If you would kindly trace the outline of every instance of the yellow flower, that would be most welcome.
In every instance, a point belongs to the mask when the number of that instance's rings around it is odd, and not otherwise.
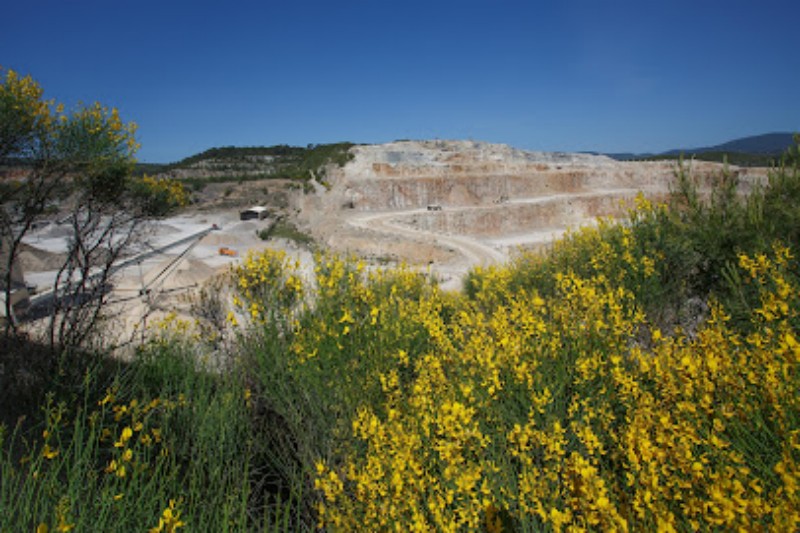
[[[125,445],[132,436],[133,435],[133,431],[130,427],[126,426],[122,431],[119,440],[114,443],[114,447],[120,448],[125,446]]]
[[[170,500],[168,507],[164,509],[162,515],[159,519],[159,525],[150,529],[148,533],[171,533],[186,525],[181,519],[180,521],[181,511],[176,507],[180,504],[174,500]]]
[[[70,531],[75,528],[75,524],[65,523],[61,523],[56,527],[56,531],[60,532],[61,533],[65,533]]]
[[[58,456],[59,454],[59,450],[50,448],[49,444],[45,444],[42,450],[42,454],[46,459],[51,460]]]
[[[113,402],[115,397],[113,392],[109,389],[107,393],[103,399],[98,402],[98,406],[102,406]]]

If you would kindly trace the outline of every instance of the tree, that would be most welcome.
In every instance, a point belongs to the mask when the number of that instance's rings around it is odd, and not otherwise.
[[[64,106],[43,98],[43,89],[29,76],[22,77],[12,70],[0,73],[0,169],[5,170],[0,186],[0,286],[5,296],[6,335],[19,333],[19,323],[14,314],[14,293],[22,290],[16,262],[24,239],[36,225],[55,215],[57,221],[69,230],[66,258],[57,273],[51,296],[39,313],[45,319],[40,330],[51,347],[70,350],[84,347],[92,338],[97,329],[115,267],[136,238],[148,215],[148,191],[164,195],[158,180],[145,181],[132,177],[138,145],[135,138],[136,124],[122,122],[117,110],[99,104],[79,105],[72,111],[65,113]]]

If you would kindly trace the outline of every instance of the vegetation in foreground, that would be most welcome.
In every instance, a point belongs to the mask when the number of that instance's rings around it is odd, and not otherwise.
[[[319,255],[315,283],[302,279],[297,265],[277,251],[249,257],[230,277],[236,293],[228,320],[236,334],[228,340],[197,335],[195,325],[168,319],[131,363],[83,368],[82,378],[66,385],[55,378],[37,416],[4,432],[0,529],[126,529],[285,530],[324,528],[332,530],[624,530],[797,529],[800,509],[797,490],[800,430],[797,235],[793,234],[799,181],[795,158],[773,175],[768,186],[745,199],[730,194],[724,179],[710,201],[693,203],[691,182],[679,180],[672,206],[639,201],[625,222],[606,221],[568,236],[546,256],[524,255],[509,265],[473,271],[464,294],[443,293],[432,280],[407,268],[372,270],[355,261]],[[691,320],[681,315],[681,304],[696,297],[705,303]],[[715,223],[739,229],[734,242]],[[771,217],[756,217],[757,206],[769,206]]]
[[[408,268],[374,270],[357,261],[318,255],[315,279],[304,279],[297,264],[279,251],[250,256],[230,274],[232,296],[227,332],[167,317],[128,363],[74,349],[60,353],[16,337],[0,363],[3,424],[0,437],[0,531],[257,530],[483,530],[487,531],[590,530],[797,530],[800,525],[800,362],[799,319],[800,179],[797,147],[789,152],[766,186],[743,198],[725,175],[708,201],[701,201],[688,174],[680,172],[671,204],[652,205],[642,198],[623,222],[606,221],[569,235],[544,256],[528,254],[507,265],[471,272],[463,294],[442,292],[434,281]]]

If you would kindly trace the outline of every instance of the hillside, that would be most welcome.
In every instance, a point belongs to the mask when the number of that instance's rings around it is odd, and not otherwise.
[[[312,180],[323,181],[328,172],[345,164],[352,156],[350,152],[353,143],[343,143],[311,145],[304,147],[281,145],[265,147],[215,147],[167,165],[145,164],[137,165],[137,173],[179,180],[192,192],[192,204],[199,210],[208,210],[246,207],[255,204],[261,204],[275,210],[284,210],[291,204],[289,198],[296,191],[310,191],[313,187]]]
[[[351,143],[344,143],[311,145],[304,147],[281,145],[265,147],[215,147],[167,165],[142,164],[140,169],[167,175],[174,178],[189,180],[232,181],[247,179],[308,179],[313,175],[318,176],[325,173],[328,165],[341,166],[349,160],[348,150],[354,145]]]
[[[729,153],[734,152],[746,154],[755,154],[762,155],[779,156],[785,152],[787,148],[793,145],[793,133],[771,133],[746,137],[733,140],[717,145],[705,147],[676,149],[664,152],[665,155],[676,155],[680,153],[691,153],[698,154],[712,152],[725,152]]]
[[[676,160],[682,157],[699,159],[704,161],[721,162],[726,161],[731,164],[742,166],[756,167],[760,166],[764,167],[776,164],[786,149],[794,145],[794,133],[780,132],[744,137],[716,145],[692,148],[680,148],[668,150],[657,154],[649,153],[611,153],[606,155],[620,161],[639,160]]]

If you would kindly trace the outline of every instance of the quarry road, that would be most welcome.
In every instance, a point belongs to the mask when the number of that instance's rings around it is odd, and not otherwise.
[[[403,223],[404,218],[431,215],[436,215],[423,208],[415,209],[353,213],[345,218],[347,224],[360,229],[376,231],[395,238],[421,240],[427,243],[455,251],[462,259],[448,263],[432,265],[434,270],[443,276],[442,288],[458,288],[465,274],[473,267],[506,262],[510,257],[509,253],[501,250],[510,250],[512,246],[539,244],[550,242],[562,235],[567,226],[560,223],[566,221],[553,221],[555,225],[539,228],[527,228],[515,235],[498,235],[493,238],[480,239],[467,235],[456,235],[416,228]],[[504,206],[557,203],[572,204],[572,200],[578,201],[595,198],[631,198],[640,191],[632,188],[613,188],[601,190],[586,190],[578,192],[560,193],[530,197],[512,198],[501,204],[444,207],[448,211],[456,212],[490,210],[503,210]],[[584,213],[588,217],[581,224],[592,224],[595,218]],[[571,208],[580,213],[584,209],[577,203]]]
[[[597,197],[622,196],[631,196],[641,192],[641,189],[627,188],[612,188],[614,189],[592,190],[582,192],[564,193],[559,193],[534,197],[509,199],[506,203],[511,204],[534,204],[545,203],[562,200],[590,198]]]
[[[427,209],[415,209],[411,210],[374,213],[361,213],[347,219],[348,224],[359,228],[377,231],[395,236],[400,235],[411,238],[421,238],[431,243],[452,248],[465,257],[469,263],[465,270],[474,265],[484,265],[501,262],[507,259],[506,255],[495,249],[468,237],[448,235],[423,230],[419,230],[394,222],[396,218],[427,213]]]
[[[347,223],[358,228],[373,230],[392,235],[423,239],[428,242],[452,248],[466,258],[469,265],[484,265],[506,261],[508,256],[490,245],[468,236],[461,235],[457,236],[413,228],[396,221],[409,216],[429,214],[428,209],[416,208],[416,209],[393,211],[360,213],[347,218]],[[609,189],[567,193],[559,193],[533,197],[509,199],[505,204],[511,205],[530,204],[539,204],[597,197],[632,196],[639,192],[639,189],[625,188]],[[534,242],[550,240],[561,232],[550,228],[540,232],[528,232],[527,238],[514,237],[521,242]],[[485,205],[481,206],[463,206],[453,207],[455,211],[502,209],[502,205]],[[503,239],[496,239],[491,241],[500,244]]]

